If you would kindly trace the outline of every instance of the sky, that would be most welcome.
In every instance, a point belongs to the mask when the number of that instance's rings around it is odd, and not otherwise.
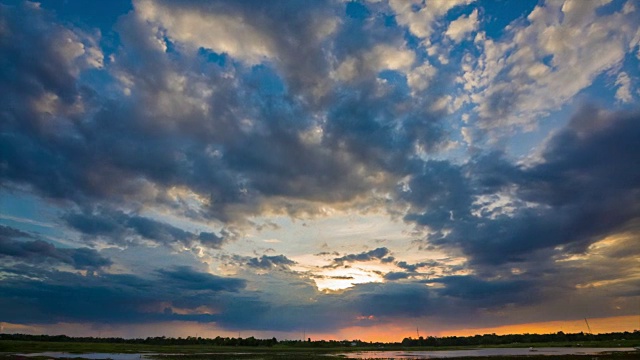
[[[587,332],[586,317],[593,333],[640,330],[640,4],[634,0],[500,1],[447,0],[331,1],[168,1],[0,0],[0,320],[3,332],[135,337],[158,336],[224,336],[401,341],[403,337],[463,335],[488,333]]]

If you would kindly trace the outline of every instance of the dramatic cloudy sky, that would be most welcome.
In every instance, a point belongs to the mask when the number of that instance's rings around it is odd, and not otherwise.
[[[585,317],[594,332],[640,330],[640,4],[632,0],[518,1],[429,0],[347,1],[170,1],[0,0],[0,318],[5,332],[132,336],[247,336],[289,338],[302,337],[398,341],[420,329],[421,335],[471,334],[487,332],[586,331]]]

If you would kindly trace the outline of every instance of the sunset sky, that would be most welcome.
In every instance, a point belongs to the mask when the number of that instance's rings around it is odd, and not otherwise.
[[[429,0],[311,1],[116,1],[50,0],[39,2],[0,0],[0,320],[3,332],[135,337],[158,336],[233,336],[400,341],[409,336],[471,335],[476,333],[587,332],[585,317],[594,333],[640,329],[640,3],[632,0],[518,1]]]

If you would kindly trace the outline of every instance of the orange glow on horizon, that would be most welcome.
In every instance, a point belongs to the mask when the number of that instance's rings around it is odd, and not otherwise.
[[[479,334],[490,334],[494,333],[498,335],[530,333],[546,334],[561,331],[568,333],[588,332],[584,319],[557,321],[509,325],[481,328],[450,328],[446,330],[422,329],[418,329],[422,337],[435,336],[440,337],[451,336],[471,336]],[[404,325],[382,324],[378,326],[364,327],[351,327],[343,329],[333,335],[325,334],[325,339],[346,340],[358,339],[363,341],[384,342],[400,342],[406,337],[417,338],[416,326]],[[593,318],[588,320],[593,333],[604,333],[640,330],[640,315],[603,318]],[[311,339],[320,339],[323,337],[314,337]]]
[[[367,342],[401,342],[405,337],[417,338],[416,326],[407,323],[385,324],[379,324],[375,326],[355,326],[342,329],[332,333],[298,332],[256,331],[247,330],[239,332],[221,329],[212,324],[193,324],[185,322],[171,322],[152,325],[144,324],[121,326],[110,326],[96,327],[86,324],[61,323],[49,325],[20,325],[4,322],[4,333],[49,334],[53,335],[64,334],[71,336],[94,336],[131,338],[135,337],[162,336],[176,337],[199,336],[212,338],[217,336],[230,337],[235,337],[239,336],[244,338],[252,336],[265,339],[275,337],[279,340],[299,340],[304,336],[313,340],[359,340]],[[562,331],[566,333],[588,332],[584,319],[567,321],[555,321],[535,323],[509,325],[481,328],[455,328],[449,325],[447,329],[439,330],[435,329],[435,324],[430,328],[419,327],[420,336],[426,337],[431,336],[443,337],[448,336],[471,336],[479,334],[490,334],[494,333],[498,335],[530,333],[536,333],[541,334]],[[593,333],[604,333],[640,330],[640,315],[603,318],[592,318],[588,320]]]
[[[439,336],[467,336],[479,334],[487,334],[494,333],[498,335],[529,333],[536,333],[540,334],[547,333],[554,333],[560,331],[567,333],[589,332],[584,319],[578,319],[576,320],[543,322],[537,323],[506,325],[497,327],[479,328],[471,328],[442,331]],[[588,319],[589,324],[593,333],[605,333],[631,331],[640,329],[640,315],[636,316],[626,316],[603,318],[592,318]]]

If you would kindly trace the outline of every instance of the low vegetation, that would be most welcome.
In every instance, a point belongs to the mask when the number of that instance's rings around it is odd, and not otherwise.
[[[163,360],[220,360],[224,359],[269,360],[281,359],[288,360],[304,359],[311,360],[327,360],[329,355],[339,356],[345,353],[355,351],[414,350],[446,350],[485,347],[551,347],[555,346],[572,347],[631,347],[640,345],[640,331],[592,335],[583,333],[571,334],[560,333],[543,335],[533,334],[505,335],[486,334],[467,337],[431,337],[414,339],[408,338],[396,343],[369,343],[357,340],[341,341],[311,341],[266,339],[244,338],[203,338],[197,337],[178,338],[152,337],[144,339],[104,338],[13,334],[0,334],[0,360],[42,360],[47,358],[38,356],[27,358],[21,354],[46,352],[91,353],[118,353],[147,354],[154,359]],[[562,355],[494,356],[481,359],[500,360],[518,359],[537,360],[630,360],[639,358],[639,352],[613,352],[608,354],[592,355]],[[476,357],[463,359],[480,359]]]
[[[556,333],[544,334],[513,334],[503,335],[489,334],[461,337],[456,336],[444,337],[420,337],[416,339],[408,338],[403,339],[402,346],[407,347],[437,347],[468,346],[488,346],[527,347],[534,345],[538,346],[571,347],[579,346],[590,347],[617,347],[621,346],[628,347],[640,343],[640,331],[637,330],[632,332],[616,332],[599,334],[579,333],[565,333],[561,331]]]

